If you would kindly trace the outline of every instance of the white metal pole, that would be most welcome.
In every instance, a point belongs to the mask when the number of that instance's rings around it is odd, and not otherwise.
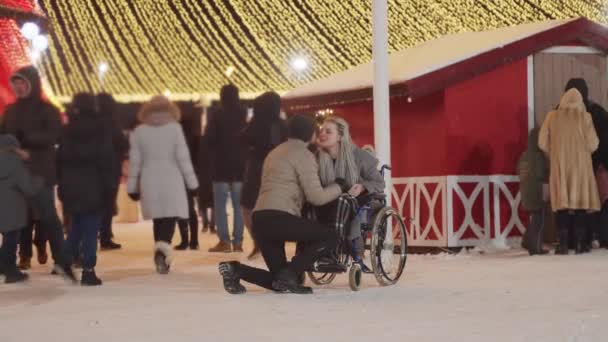
[[[374,73],[373,96],[374,120],[374,137],[376,153],[381,164],[391,164],[390,130],[389,89],[388,58],[388,9],[387,0],[373,0],[372,17],[373,15],[373,57]],[[392,184],[390,170],[385,178],[386,182],[386,187],[385,192],[387,196],[387,204],[390,205],[391,201]]]

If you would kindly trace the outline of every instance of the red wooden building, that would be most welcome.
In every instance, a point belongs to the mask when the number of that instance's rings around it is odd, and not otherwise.
[[[608,70],[606,55],[608,48],[608,28],[583,18],[534,23],[482,32],[467,32],[450,35],[389,55],[391,105],[391,130],[393,194],[393,204],[403,215],[414,219],[409,232],[410,244],[416,246],[472,246],[491,240],[499,244],[515,240],[524,232],[526,219],[519,207],[518,179],[515,175],[516,161],[527,145],[527,134],[530,128],[543,120],[545,113],[556,105],[568,79],[572,77],[585,77],[590,87],[590,98],[607,106]],[[354,139],[359,145],[373,144],[372,66],[370,62],[295,89],[284,96],[285,109],[291,113],[309,113],[328,108],[349,121]]]

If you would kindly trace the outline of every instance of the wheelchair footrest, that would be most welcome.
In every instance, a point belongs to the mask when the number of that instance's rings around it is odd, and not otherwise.
[[[347,271],[347,267],[345,265],[338,263],[334,261],[330,262],[325,260],[321,260],[314,263],[313,266],[312,272],[327,273],[343,273]]]

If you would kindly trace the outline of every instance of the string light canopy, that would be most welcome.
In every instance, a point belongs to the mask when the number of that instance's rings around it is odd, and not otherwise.
[[[334,1],[318,0],[135,0],[131,1],[113,0],[82,1],[78,0],[38,0],[50,20],[49,50],[40,59],[40,65],[53,90],[60,98],[65,99],[80,91],[108,91],[122,101],[140,101],[148,99],[152,94],[167,93],[174,99],[199,99],[202,95],[213,96],[228,80],[237,85],[246,97],[271,89],[281,92],[368,61],[371,57],[371,0]],[[484,30],[535,21],[583,16],[607,24],[605,0],[524,0],[502,1],[416,0],[389,0],[390,51],[400,50],[453,32]],[[99,67],[100,63],[107,66],[101,78]]]

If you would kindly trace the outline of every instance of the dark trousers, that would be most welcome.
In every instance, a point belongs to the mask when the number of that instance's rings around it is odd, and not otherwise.
[[[101,225],[99,233],[99,239],[101,244],[106,244],[110,242],[114,236],[112,229],[112,221],[114,216],[116,212],[116,204],[118,193],[118,185],[111,195],[112,202],[107,203],[101,217]]]
[[[174,217],[169,217],[167,218],[158,218],[153,220],[153,228],[154,240],[155,242],[162,241],[166,242],[170,244],[171,243],[175,228],[176,218]]]
[[[15,230],[15,231],[4,233],[2,233],[3,237],[2,245],[0,248],[0,270],[7,271],[11,271],[16,269],[16,260],[17,246],[20,238],[20,234],[21,230]]]
[[[188,195],[189,219],[178,219],[178,225],[182,244],[186,244],[190,243],[192,245],[198,245],[198,217],[195,209],[194,200],[192,196]],[[190,238],[189,240],[188,233],[188,227],[190,232]]]
[[[43,188],[33,200],[39,215],[39,222],[42,228],[46,233],[48,237],[51,249],[53,259],[55,264],[65,264],[69,260],[64,253],[64,238],[62,225],[56,212],[54,190],[52,186],[48,186]]]
[[[81,250],[83,257],[83,269],[90,270],[96,266],[97,256],[97,238],[102,219],[102,213],[88,214],[78,214],[72,215],[71,227],[66,245],[68,255],[73,256],[78,255]]]
[[[251,267],[246,265],[241,265],[239,273],[242,280],[272,290],[272,282],[276,274],[287,267],[297,274],[310,269],[315,261],[335,249],[338,242],[338,238],[334,230],[330,226],[292,215],[282,211],[270,210],[253,212],[252,223],[252,229],[265,262],[268,267],[268,271]],[[291,263],[288,264],[284,246],[287,241],[294,242],[306,242],[305,246],[302,251],[292,258]]]
[[[590,215],[584,210],[558,210],[555,217],[556,225],[559,230],[559,234],[564,237],[567,241],[571,242],[569,247],[573,248],[576,240],[580,240],[587,244],[587,238],[589,231],[589,223]],[[564,240],[561,237],[560,240]]]
[[[48,240],[47,235],[43,228],[38,220],[33,221],[29,221],[26,227],[21,230],[19,246],[19,253],[20,257],[25,258],[30,258],[33,256],[32,243],[34,243],[40,248],[44,248]]]
[[[522,242],[522,247],[534,253],[538,253],[542,252],[543,247],[544,235],[545,215],[546,207],[541,208],[541,209],[529,212],[529,225],[523,237]]]

